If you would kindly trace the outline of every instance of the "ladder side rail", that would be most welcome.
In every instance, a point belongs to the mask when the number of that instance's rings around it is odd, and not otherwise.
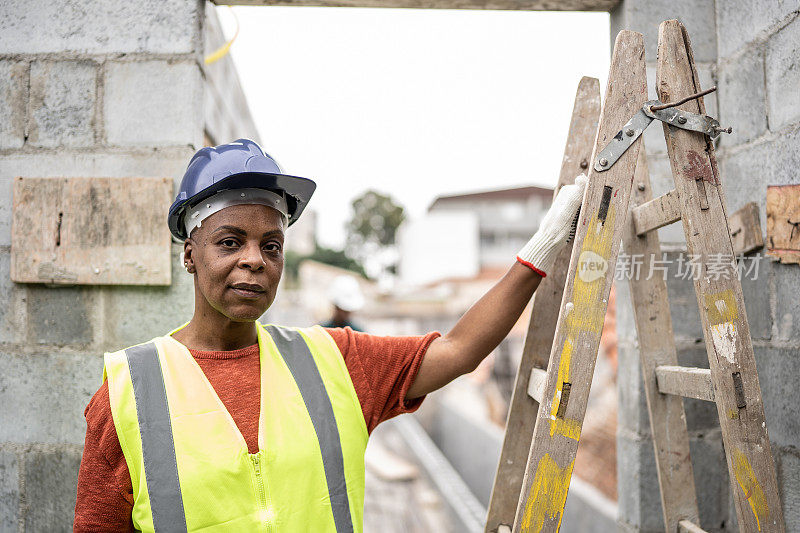
[[[502,524],[512,527],[539,405],[528,393],[530,376],[534,369],[546,369],[555,332],[558,311],[562,298],[571,251],[571,245],[565,247],[557,258],[552,272],[542,280],[534,296],[530,320],[507,417],[505,435],[490,501],[485,529],[486,533],[495,533]],[[588,168],[595,139],[600,112],[600,91],[599,82],[596,78],[582,77],[578,86],[558,184],[554,194],[563,186],[574,182],[575,177]]]
[[[582,206],[548,366],[549,370],[543,401],[538,413],[513,531],[557,531],[560,526],[587,402],[611,285],[624,227],[633,176],[641,139],[637,139],[612,168],[600,174],[592,164]],[[592,159],[642,107],[647,97],[643,34],[626,30],[618,34],[613,52],[607,88]]]
[[[633,307],[647,405],[652,433],[665,527],[665,531],[677,531],[679,522],[684,519],[699,524],[699,513],[683,401],[682,397],[661,394],[657,385],[656,366],[678,364],[666,282],[664,278],[656,273],[651,276],[653,260],[661,260],[661,246],[657,231],[650,231],[639,238],[636,225],[636,207],[652,202],[652,192],[644,146],[641,147],[637,164],[628,221],[623,238],[623,245],[627,255],[643,257],[641,269],[633,273],[629,282],[631,302]]]
[[[742,531],[783,532],[785,527],[772,454],[766,426],[762,400],[741,286],[734,267],[730,277],[716,276],[709,270],[709,265],[718,258],[733,258],[733,250],[725,203],[712,141],[700,133],[679,129],[663,124],[676,190],[679,194],[688,253],[700,258],[703,270],[694,282],[714,387],[729,475],[739,525]],[[660,24],[656,89],[661,100],[669,102],[698,91],[699,85],[688,35],[680,21],[672,20]],[[681,104],[680,109],[705,114],[702,98]]]

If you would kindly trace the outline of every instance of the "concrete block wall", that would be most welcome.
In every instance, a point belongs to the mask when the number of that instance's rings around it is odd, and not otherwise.
[[[71,531],[78,473],[85,433],[84,408],[102,381],[102,354],[163,334],[192,316],[193,284],[179,262],[180,245],[172,246],[173,282],[171,287],[108,287],[17,284],[10,281],[9,268],[11,235],[12,181],[15,176],[171,177],[178,182],[192,153],[202,145],[204,76],[202,67],[205,4],[200,0],[169,0],[76,2],[67,0],[8,0],[0,5],[0,406],[0,531]]]
[[[703,87],[718,84],[718,92],[705,98],[707,112],[735,131],[719,141],[717,153],[729,214],[751,201],[759,203],[762,231],[766,230],[766,185],[800,183],[797,170],[800,159],[800,11],[799,0],[671,0],[623,0],[611,15],[612,39],[621,28],[644,32],[651,97],[655,97],[655,45],[660,21],[677,17],[688,27]],[[800,370],[800,265],[783,265],[763,258],[758,262],[758,277],[746,276],[742,283],[784,511],[788,531],[800,531],[800,424],[797,416],[796,385]],[[643,390],[635,330],[627,284],[618,281],[619,389],[618,445],[619,521],[621,530],[643,532],[663,531],[653,450]],[[715,408],[705,402],[685,400],[702,527],[710,531],[737,531]],[[680,364],[707,367],[699,315],[691,281],[677,279],[670,270],[667,283]],[[674,187],[661,128],[655,125],[644,135],[654,194],[663,194]],[[662,242],[673,260],[685,244],[680,226],[674,225],[659,231]]]

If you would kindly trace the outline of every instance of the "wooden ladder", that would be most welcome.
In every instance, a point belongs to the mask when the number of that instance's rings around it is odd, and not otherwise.
[[[622,31],[616,38],[606,94],[589,163],[589,178],[572,251],[563,253],[538,289],[508,417],[507,427],[486,524],[485,532],[536,531],[558,531],[561,523],[619,249],[623,237],[628,254],[643,254],[650,262],[660,250],[656,229],[683,219],[689,254],[700,254],[703,273],[707,274],[708,258],[721,254],[734,255],[712,142],[704,134],[664,124],[676,190],[652,200],[641,136],[643,126],[635,121],[647,98],[643,38],[638,32]],[[741,531],[785,531],[741,289],[736,275],[720,281],[706,275],[695,281],[711,370],[678,368],[665,282],[655,277],[630,282],[657,459],[666,531],[700,531],[695,490],[681,395],[716,401]],[[700,91],[686,29],[677,21],[667,21],[660,26],[657,88],[662,102]],[[584,78],[579,86],[559,186],[569,182],[589,152],[599,106],[596,80]],[[700,98],[675,108],[701,115],[706,111]],[[608,147],[615,143],[628,145],[607,160]],[[633,209],[627,213],[634,181]]]
[[[760,388],[741,287],[733,260],[735,252],[713,142],[702,134],[663,124],[676,189],[653,200],[644,150],[640,154],[634,179],[634,192],[623,244],[628,254],[642,254],[641,271],[652,272],[652,262],[662,259],[657,228],[682,220],[689,257],[699,257],[701,268],[694,281],[710,369],[679,367],[677,359],[666,284],[663,276],[632,276],[629,281],[655,453],[666,531],[700,532],[694,477],[682,397],[716,402],[738,522],[741,531],[785,532],[773,459],[768,438]],[[683,25],[677,21],[665,21],[659,27],[658,62],[656,86],[660,101],[669,101],[700,90],[689,38]],[[706,114],[702,97],[676,107],[692,113]]]

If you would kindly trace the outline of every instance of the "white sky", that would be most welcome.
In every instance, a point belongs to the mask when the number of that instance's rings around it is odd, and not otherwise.
[[[391,194],[413,218],[422,215],[436,196],[498,188],[531,185],[554,186],[557,180],[577,84],[582,75],[598,77],[604,93],[610,54],[608,13],[273,7],[234,7],[241,30],[231,50],[265,150],[276,158],[287,173],[314,179],[319,186],[310,206],[319,213],[318,239],[325,246],[341,246],[352,199],[370,187]],[[228,39],[236,26],[229,7],[216,8]]]

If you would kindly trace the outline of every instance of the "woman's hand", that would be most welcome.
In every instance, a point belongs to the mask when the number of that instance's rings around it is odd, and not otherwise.
[[[500,281],[496,284],[464,314],[451,331],[431,343],[424,357],[414,382],[406,394],[407,399],[417,398],[442,387],[460,375],[471,372],[505,337],[516,322],[542,279],[552,268],[556,257],[568,240],[573,222],[581,204],[587,180],[582,173],[572,185],[563,186],[550,209],[544,217],[537,232],[520,252],[518,260]]]

